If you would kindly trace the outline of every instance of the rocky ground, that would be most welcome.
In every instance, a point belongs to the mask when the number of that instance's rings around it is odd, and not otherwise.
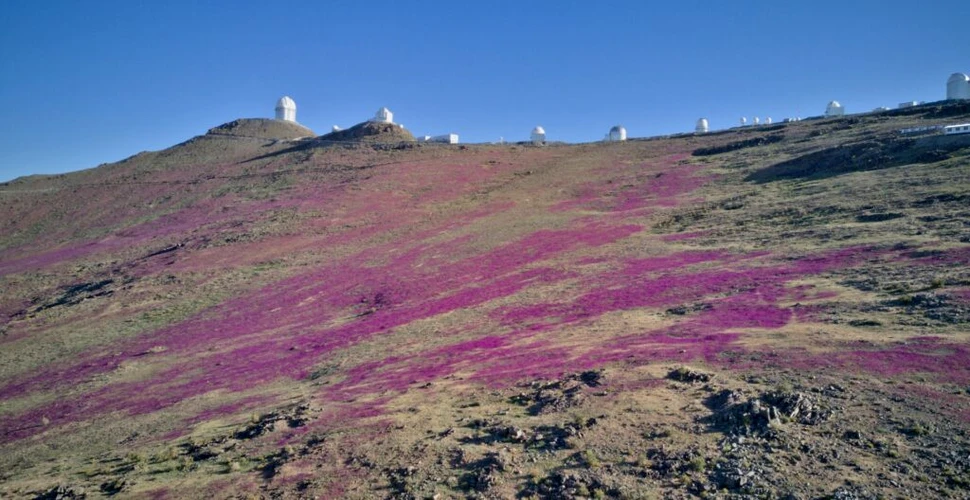
[[[969,121],[970,105],[933,104],[898,111],[620,143],[534,147],[521,145],[329,144],[241,120],[172,148],[75,174],[21,179],[0,185],[0,498],[823,498],[969,498],[970,482],[970,138],[901,137],[903,127]]]

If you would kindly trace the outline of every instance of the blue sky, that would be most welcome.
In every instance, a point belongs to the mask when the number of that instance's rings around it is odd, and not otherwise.
[[[970,71],[970,45],[966,33],[970,3],[964,0],[915,3],[891,1],[586,2],[566,1],[421,2],[332,0],[299,2],[233,1],[5,1],[0,3],[0,181],[34,173],[60,173],[117,161],[141,151],[163,149],[238,117],[271,117],[276,99],[285,93],[296,99],[299,121],[322,134],[333,125],[350,126],[373,115],[380,106],[390,107],[397,120],[418,135],[457,132],[464,143],[526,139],[532,126],[543,124],[550,140],[577,142],[600,140],[612,124],[624,124],[633,138],[691,130],[698,117],[707,117],[715,129],[732,126],[741,118],[821,115],[828,100],[837,99],[852,113],[911,100],[942,100],[949,74]]]

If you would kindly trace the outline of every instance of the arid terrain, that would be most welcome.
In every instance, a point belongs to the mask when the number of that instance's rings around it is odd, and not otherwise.
[[[938,103],[880,113],[735,129],[708,134],[571,145],[437,145],[411,142],[406,130],[384,143],[355,128],[327,139],[296,125],[241,119],[170,148],[72,174],[28,177],[0,184],[0,498],[788,498],[793,499],[970,498],[970,136],[901,136],[901,128],[970,122],[970,103]]]

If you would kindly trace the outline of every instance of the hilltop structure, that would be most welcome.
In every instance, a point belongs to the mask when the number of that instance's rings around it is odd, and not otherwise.
[[[825,117],[837,117],[844,116],[845,112],[844,107],[837,101],[832,100],[828,104],[825,113]]]
[[[434,136],[426,135],[419,139],[420,142],[440,143],[447,144],[459,144],[459,138],[458,134],[450,133],[446,134]]]
[[[377,112],[375,116],[371,121],[381,123],[393,123],[393,114],[387,107],[381,107]]]
[[[695,128],[695,133],[705,133],[709,132],[709,124],[707,118],[700,118],[697,122]]]
[[[275,119],[292,122],[296,122],[296,105],[294,100],[288,96],[283,96],[278,101],[275,108]]]
[[[954,73],[949,78],[947,82],[947,90],[946,99],[948,100],[965,99],[970,99],[970,76],[962,73]]]
[[[747,125],[747,118],[745,117],[741,117],[740,120],[740,124],[742,127]]]
[[[536,145],[540,145],[546,143],[546,132],[542,126],[537,126],[532,130],[530,138],[532,143]]]
[[[627,132],[625,128],[621,125],[616,125],[610,129],[607,135],[607,140],[612,142],[615,141],[625,141],[627,138]]]

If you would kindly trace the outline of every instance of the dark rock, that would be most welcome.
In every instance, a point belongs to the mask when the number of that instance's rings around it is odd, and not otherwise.
[[[715,374],[710,374],[698,371],[685,367],[680,367],[669,372],[667,378],[677,381],[687,383],[691,383],[700,382],[705,383],[709,382],[715,378]]]
[[[58,485],[38,494],[33,498],[36,500],[78,500],[85,499],[87,496],[83,488],[76,488],[62,485]]]

